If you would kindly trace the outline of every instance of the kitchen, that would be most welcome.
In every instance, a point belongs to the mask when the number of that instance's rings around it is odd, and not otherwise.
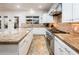
[[[79,14],[79,3],[0,3],[0,55],[78,55],[79,53],[79,22],[78,18]]]

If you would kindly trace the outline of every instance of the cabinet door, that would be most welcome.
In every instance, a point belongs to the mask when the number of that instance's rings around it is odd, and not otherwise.
[[[72,22],[72,3],[62,3],[62,22]]]
[[[73,3],[73,22],[79,22],[79,3]]]
[[[19,54],[22,55],[28,54],[27,53],[28,51],[32,41],[33,37],[32,32],[31,32],[26,35],[27,36],[23,38],[23,39],[19,44]]]
[[[61,43],[60,45],[59,41],[55,40],[59,38],[55,38],[54,45],[54,54],[57,55],[67,55],[67,52],[63,49]]]
[[[65,54],[66,55],[77,55],[79,53],[77,53],[72,49],[59,39],[60,38],[55,37],[55,45],[54,43],[55,47],[55,54],[58,55],[56,54],[63,55]]]
[[[55,42],[54,47],[54,54],[56,55],[60,55],[62,51],[60,48],[60,47],[57,42],[55,39],[55,41],[54,44]]]

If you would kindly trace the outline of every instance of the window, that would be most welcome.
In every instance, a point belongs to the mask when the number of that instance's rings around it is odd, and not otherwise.
[[[4,18],[8,18],[8,16],[4,16]]]
[[[26,24],[39,24],[39,16],[26,16]]]

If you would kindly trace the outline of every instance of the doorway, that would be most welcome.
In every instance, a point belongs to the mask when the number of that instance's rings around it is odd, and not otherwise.
[[[17,28],[19,28],[19,16],[14,16],[15,20],[14,19],[15,23],[14,21],[14,26],[15,30]]]

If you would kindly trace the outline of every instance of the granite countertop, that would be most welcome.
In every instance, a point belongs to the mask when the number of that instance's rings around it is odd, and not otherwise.
[[[26,28],[19,28],[21,29],[16,29],[12,31],[12,30],[7,31],[7,30],[4,32],[0,32],[0,44],[10,44],[8,43],[12,44],[16,44],[20,42],[31,30],[29,30]]]
[[[74,35],[70,34],[64,34],[58,33],[60,34],[55,34],[55,37],[56,35],[59,39],[60,37],[60,41],[61,40],[74,50],[78,53],[79,53],[79,33],[78,35],[72,34]]]

